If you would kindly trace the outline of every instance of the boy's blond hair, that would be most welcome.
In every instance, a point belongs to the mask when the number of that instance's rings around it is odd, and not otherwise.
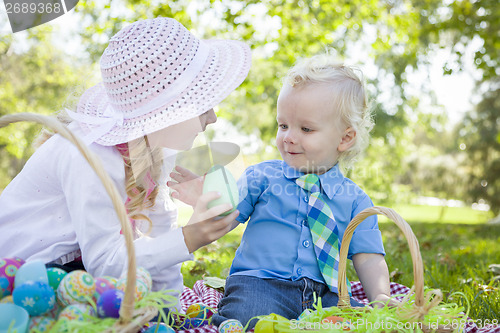
[[[351,168],[356,161],[360,154],[367,147],[369,140],[369,133],[374,125],[371,113],[367,106],[367,99],[364,84],[362,80],[354,71],[358,71],[362,75],[360,70],[343,64],[338,62],[330,54],[322,54],[298,61],[288,72],[283,82],[294,87],[302,85],[318,83],[330,84],[332,89],[332,111],[336,109],[345,125],[352,128],[356,131],[355,143],[351,148],[339,154],[339,162],[341,167],[346,170]]]

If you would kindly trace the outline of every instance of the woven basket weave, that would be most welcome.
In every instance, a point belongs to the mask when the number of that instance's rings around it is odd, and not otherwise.
[[[400,316],[405,318],[414,322],[421,322],[432,307],[436,306],[442,299],[442,294],[440,290],[432,290],[424,294],[424,269],[418,241],[409,224],[397,213],[392,209],[384,207],[376,206],[365,209],[354,217],[345,230],[342,241],[339,257],[338,286],[339,286],[339,308],[350,308],[350,298],[348,292],[346,276],[346,265],[349,246],[356,227],[368,217],[377,214],[383,215],[395,223],[403,233],[407,241],[409,248],[413,264],[414,286],[412,289],[415,293],[415,301],[413,307],[410,311],[400,312]],[[423,332],[451,332],[455,330],[441,325],[432,328],[422,324]],[[406,298],[401,302],[406,302]]]
[[[136,264],[135,251],[133,243],[133,233],[126,210],[120,195],[109,175],[105,171],[98,157],[88,149],[86,145],[60,122],[56,118],[36,114],[26,113],[18,113],[4,116],[0,118],[0,129],[12,123],[27,121],[41,124],[49,128],[74,144],[92,167],[100,179],[112,200],[115,209],[119,218],[125,241],[128,257],[127,283],[120,310],[120,318],[107,332],[113,332],[134,333],[141,329],[144,325],[158,314],[158,310],[154,307],[134,308],[136,280]]]

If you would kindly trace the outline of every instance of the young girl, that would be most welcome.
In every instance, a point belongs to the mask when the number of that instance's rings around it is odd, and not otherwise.
[[[283,160],[266,161],[248,168],[239,180],[240,198],[239,215],[235,224],[249,220],[240,245],[236,252],[226,284],[224,297],[219,304],[218,313],[212,317],[212,323],[217,325],[229,318],[237,319],[245,325],[252,317],[275,313],[294,320],[306,309],[312,308],[315,295],[321,298],[323,307],[335,306],[338,301],[338,254],[345,229],[354,216],[366,208],[373,206],[372,201],[354,182],[342,175],[339,164],[348,169],[367,144],[369,133],[373,125],[367,107],[364,87],[360,79],[350,67],[338,64],[329,55],[320,55],[302,61],[289,71],[278,99],[277,110],[278,131],[275,142]],[[390,293],[388,269],[384,257],[384,250],[376,216],[371,216],[359,225],[353,235],[347,258],[353,259],[354,267],[370,301],[388,302]],[[178,183],[171,186],[180,191],[184,176],[173,174]],[[356,307],[361,305],[352,298],[350,303]],[[253,327],[257,321],[252,321],[248,327]]]
[[[76,111],[66,111],[73,120],[68,127],[82,139],[100,159],[121,194],[136,232],[135,247],[138,265],[147,269],[153,277],[153,290],[173,289],[181,293],[183,285],[180,269],[182,261],[191,260],[195,250],[219,238],[227,232],[238,213],[233,213],[221,219],[216,216],[232,208],[222,205],[207,210],[207,203],[219,196],[216,192],[208,193],[197,200],[193,215],[186,227],[176,228],[177,213],[166,187],[167,176],[173,167],[171,161],[165,158],[173,155],[175,151],[189,149],[197,135],[217,119],[213,108],[242,83],[248,73],[250,65],[250,49],[242,42],[226,40],[199,40],[177,21],[169,18],[156,18],[133,23],[117,33],[110,41],[100,60],[102,82],[86,91],[80,99]],[[75,147],[59,135],[53,135],[33,155],[20,173],[3,192],[0,198],[0,257],[19,257],[28,261],[37,260],[52,264],[69,265],[80,258],[86,270],[94,276],[108,275],[118,277],[126,270],[127,255],[119,221],[109,197],[98,177]]]

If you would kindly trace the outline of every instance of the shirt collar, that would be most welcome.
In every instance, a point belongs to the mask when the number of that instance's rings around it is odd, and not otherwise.
[[[327,195],[329,199],[332,199],[335,194],[339,189],[341,184],[343,183],[344,177],[339,167],[338,163],[325,173],[319,175],[320,183],[323,192]],[[283,174],[286,178],[294,181],[300,177],[305,174],[296,169],[289,166],[286,162],[282,161],[282,166]]]

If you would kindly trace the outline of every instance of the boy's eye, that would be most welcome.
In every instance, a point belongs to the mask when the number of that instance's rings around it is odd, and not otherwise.
[[[283,124],[279,124],[278,126],[280,127],[278,128],[285,129],[287,128],[287,125]]]
[[[303,126],[302,130],[305,132],[311,132],[312,130],[308,128],[304,128]]]

